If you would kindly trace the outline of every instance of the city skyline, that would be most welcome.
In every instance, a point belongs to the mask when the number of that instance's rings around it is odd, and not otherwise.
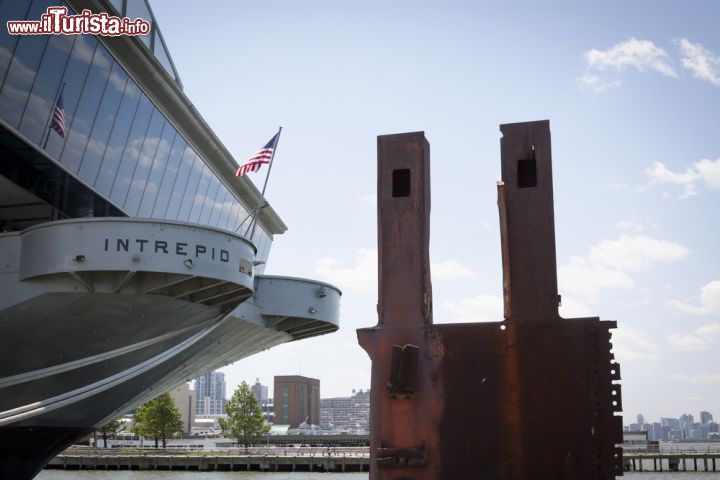
[[[622,366],[624,411],[658,417],[720,403],[720,372],[714,357],[720,341],[720,290],[717,207],[720,190],[720,152],[715,127],[720,121],[720,46],[714,25],[720,6],[707,0],[683,6],[669,1],[579,5],[556,2],[487,5],[461,1],[448,5],[372,2],[348,6],[320,0],[301,6],[288,1],[266,6],[218,2],[194,13],[191,37],[187,18],[170,2],[152,2],[187,95],[237,159],[247,158],[280,126],[284,126],[266,196],[290,229],[275,239],[266,272],[320,278],[343,289],[340,332],[271,349],[225,368],[229,387],[282,371],[323,379],[327,395],[340,395],[358,385],[369,385],[369,359],[357,344],[355,329],[377,324],[377,264],[375,202],[376,135],[423,130],[431,144],[432,180],[431,254],[435,323],[502,320],[502,283],[495,181],[499,178],[499,123],[549,119],[552,136],[558,272],[563,317],[594,316],[619,322],[613,337],[614,352]],[[220,54],[212,45],[230,43],[239,45],[232,55]],[[263,172],[250,177],[259,186],[265,179]]]

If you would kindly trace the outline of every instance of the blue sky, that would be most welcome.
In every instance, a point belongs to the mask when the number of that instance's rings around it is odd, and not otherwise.
[[[272,387],[272,375],[299,373],[320,378],[322,397],[348,395],[352,389],[369,387],[369,359],[356,343],[355,329],[376,324],[376,229],[375,225],[376,135],[423,129],[431,145],[432,179],[431,255],[436,322],[501,320],[501,268],[495,184],[500,175],[498,124],[549,118],[552,129],[558,269],[565,316],[596,315],[619,322],[614,351],[622,365],[624,414],[632,418],[642,412],[648,420],[708,410],[720,417],[720,226],[720,39],[716,25],[720,7],[714,2],[552,2],[541,7],[534,2],[258,2],[216,1],[211,8],[194,3],[156,0],[151,3],[189,98],[240,162],[264,144],[281,124],[284,129],[266,196],[289,226],[289,232],[276,238],[266,273],[318,278],[343,288],[341,330],[336,334],[276,348],[225,368],[230,386],[257,378]],[[264,175],[253,178],[260,186]]]

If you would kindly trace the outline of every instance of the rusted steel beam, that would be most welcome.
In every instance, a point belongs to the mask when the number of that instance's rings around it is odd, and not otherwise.
[[[616,323],[592,318],[562,319],[558,313],[549,122],[502,125],[502,180],[498,185],[505,300],[504,322],[433,325],[429,262],[429,146],[422,132],[378,137],[378,216],[379,280],[378,325],[358,330],[358,340],[372,360],[370,480],[481,479],[610,479],[623,474],[621,451],[613,446],[622,441],[620,371],[611,354],[610,331]]]
[[[509,272],[510,310],[515,321],[545,321],[558,319],[558,300],[551,153],[549,121],[537,121],[501,125],[501,169],[505,203],[506,227],[507,236],[502,239],[507,246],[507,257],[503,257],[504,272]]]
[[[371,405],[371,478],[431,479],[438,466],[439,457],[436,447],[431,449],[429,442],[435,438],[442,405],[431,392],[441,390],[441,385],[427,374],[433,367],[433,358],[428,355],[432,320],[432,297],[430,279],[429,246],[430,185],[429,180],[429,145],[422,132],[378,136],[378,253],[379,259],[378,326],[358,331],[359,342],[372,358]]]

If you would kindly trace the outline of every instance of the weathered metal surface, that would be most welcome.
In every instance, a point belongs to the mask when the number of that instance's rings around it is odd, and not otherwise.
[[[622,474],[621,451],[614,446],[622,440],[619,364],[613,363],[609,330],[616,324],[596,318],[563,319],[559,316],[556,268],[549,125],[546,121],[501,126],[503,181],[498,185],[504,282],[505,321],[490,323],[433,325],[429,262],[429,146],[422,132],[378,137],[379,325],[358,331],[359,342],[372,358],[371,409],[371,480],[472,479],[609,479]]]

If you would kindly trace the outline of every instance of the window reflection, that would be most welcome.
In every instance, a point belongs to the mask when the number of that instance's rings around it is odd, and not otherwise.
[[[133,22],[136,18],[141,18],[149,22],[152,22],[152,18],[149,10],[144,0],[127,0],[127,9],[126,16],[130,18]],[[149,49],[151,45],[151,35],[154,24],[151,28],[151,33],[146,35],[139,35],[138,37]]]
[[[208,191],[197,223],[204,224],[208,224],[212,225],[210,221],[211,214],[216,204],[216,197],[218,193],[220,185],[219,180],[215,177],[211,175]]]
[[[50,38],[38,71],[32,91],[20,123],[19,131],[35,143],[41,145],[47,132],[49,119],[54,107],[55,99],[61,87],[61,80],[67,64],[76,36],[56,35]]]
[[[154,108],[151,118],[136,165],[129,191],[124,204],[124,210],[133,216],[136,216],[143,193],[145,189],[148,174],[159,145],[162,132],[166,122],[164,117],[159,110]]]
[[[53,132],[49,134],[45,149],[51,157],[58,158],[68,136],[67,131],[71,126],[91,64],[93,60],[98,43],[94,37],[89,35],[78,35],[75,40],[68,64],[62,81],[64,85],[62,93],[63,97],[66,132],[65,137],[61,137]]]
[[[3,32],[0,36],[0,79],[4,78],[10,63],[18,41],[22,37],[14,35],[10,35]],[[28,10],[31,6],[30,2],[16,1],[0,2],[0,18],[9,20],[14,19],[20,20],[28,18]]]
[[[204,164],[202,166],[202,173],[198,187],[193,200],[193,204],[188,221],[192,223],[198,223],[201,211],[204,205],[210,183],[211,173],[210,169]]]
[[[0,97],[0,116],[16,129],[19,125],[21,116],[25,108],[42,57],[48,42],[49,36],[24,35],[19,38],[7,72]],[[35,0],[32,4],[28,14],[29,18],[38,18],[50,3],[45,0]],[[4,21],[1,28],[5,28]]]
[[[172,145],[176,135],[176,131],[169,122],[166,122],[157,149],[145,187],[140,206],[137,215],[140,217],[150,218],[152,214],[158,194],[163,174],[167,167],[168,159]]]
[[[186,188],[184,192],[180,209],[177,219],[183,221],[189,221],[190,214],[194,204],[197,191],[202,175],[204,164],[199,156],[195,155],[192,167]]]
[[[118,173],[118,167],[123,154],[130,130],[138,108],[141,94],[134,82],[130,78],[126,85],[114,125],[108,141],[99,173],[95,185],[96,190],[106,196],[110,194],[113,184]]]
[[[232,196],[224,185],[221,185],[222,197],[221,197],[219,192],[216,208],[211,215],[211,222],[219,228],[224,228],[229,211],[232,205],[231,200]]]
[[[172,220],[180,219],[179,214],[181,206],[185,198],[185,194],[195,158],[195,153],[188,145],[183,154],[181,163],[175,183],[173,187],[170,200],[165,217]]]
[[[135,168],[150,120],[151,115],[154,109],[153,105],[145,95],[141,94],[139,105],[134,118],[132,127],[128,136],[127,140],[111,193],[111,200],[117,205],[124,205],[126,196],[134,173]]]
[[[155,205],[152,213],[152,217],[157,218],[165,218],[168,211],[168,207],[172,191],[179,177],[178,173],[180,169],[182,158],[186,148],[186,143],[179,133],[175,137],[163,176],[161,182]]]
[[[157,59],[169,75],[174,79],[176,78],[170,59],[169,55],[163,41],[162,42],[162,37],[157,28],[153,33],[155,37],[154,42],[154,54]]]
[[[77,105],[77,109],[71,123],[66,122],[66,128],[70,126],[66,135],[67,139],[59,161],[66,166],[73,173],[77,172],[87,144],[90,132],[95,120],[100,102],[103,95],[113,60],[104,48],[100,47],[95,50],[94,57]]]
[[[66,132],[65,138],[53,132],[47,137],[46,152],[118,206],[122,206],[127,214],[196,222],[233,230],[247,217],[248,211],[145,95],[97,39],[91,35],[23,36],[0,35],[0,117],[17,128],[36,145],[42,145],[57,95],[62,87]],[[0,0],[0,18],[37,19],[52,2],[48,0],[20,1]],[[71,215],[88,216],[121,213],[105,203],[101,208],[79,194]],[[154,53],[163,67],[173,74],[170,59],[159,31],[153,30],[155,36]],[[144,0],[128,0],[128,17],[152,20]],[[255,229],[254,241],[263,255],[267,255],[272,238],[259,224]],[[109,0],[116,8],[121,9],[122,0]],[[249,223],[247,219],[239,233],[243,234]],[[140,40],[149,45],[150,35]]]
[[[95,184],[103,157],[105,153],[110,135],[117,118],[118,109],[129,77],[118,64],[114,61],[96,117],[79,171],[79,177],[91,185]]]

